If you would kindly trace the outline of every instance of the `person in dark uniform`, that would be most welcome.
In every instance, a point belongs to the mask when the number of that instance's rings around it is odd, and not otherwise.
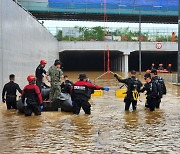
[[[44,70],[46,64],[47,64],[46,60],[41,60],[39,66],[37,67],[35,72],[36,76],[36,84],[39,88],[41,92],[42,82],[43,74],[46,74],[45,68]]]
[[[70,91],[73,85],[73,82],[69,80],[67,75],[64,75],[64,81],[61,85],[61,92],[64,93],[70,93]]]
[[[151,73],[152,75],[152,81],[156,83],[158,94],[157,92],[156,104],[156,108],[159,108],[160,107],[161,99],[163,96],[164,95],[166,94],[166,87],[164,81],[162,77],[158,76],[157,70],[153,70]]]
[[[16,96],[17,89],[19,93],[22,93],[22,91],[17,83],[13,82],[15,81],[15,76],[16,75],[12,74],[9,76],[10,82],[6,84],[5,83],[2,93],[2,100],[5,104],[6,101],[7,109],[9,109],[14,108],[12,109],[17,109],[16,100],[16,98],[17,94]],[[5,96],[6,94],[6,98],[5,100]]]
[[[29,83],[27,86],[25,86],[22,92],[22,97],[21,95],[22,101],[24,104],[25,108],[24,110],[25,116],[31,116],[33,111],[35,115],[41,115],[41,111],[43,108],[42,102],[42,98],[39,88],[35,83],[36,78],[35,77],[34,75],[29,75],[27,78],[27,79]]]
[[[125,111],[128,111],[131,104],[132,102],[132,106],[133,110],[136,110],[137,102],[137,97],[140,95],[138,94],[140,89],[142,86],[142,85],[141,81],[136,78],[136,72],[137,71],[133,70],[131,72],[131,77],[125,79],[121,79],[117,74],[114,74],[114,77],[116,77],[116,79],[120,82],[124,83],[127,87],[127,91],[126,94],[127,94],[124,100],[125,104]]]
[[[163,64],[159,64],[158,70],[159,70],[163,71],[164,69]]]
[[[168,64],[167,71],[170,73],[172,73],[172,64]]]
[[[91,114],[91,106],[89,102],[88,101],[90,97],[91,93],[91,88],[97,89],[98,90],[103,89],[101,90],[109,91],[109,88],[105,87],[97,86],[90,83],[86,81],[87,77],[86,74],[80,74],[79,77],[79,81],[75,82],[72,88],[72,98],[74,103],[73,106],[73,113],[78,115],[80,112],[81,107],[82,107],[86,115],[87,114]]]
[[[151,79],[151,74],[146,74],[145,73],[144,78],[146,82],[146,83],[143,87],[139,92],[142,92],[147,91],[146,95],[147,95],[146,99],[147,99],[146,105],[144,105],[150,109],[150,111],[154,111],[155,109],[157,94],[157,87],[155,83],[155,81],[154,83]]]
[[[151,70],[152,72],[155,68],[155,64],[153,62],[151,66]]]

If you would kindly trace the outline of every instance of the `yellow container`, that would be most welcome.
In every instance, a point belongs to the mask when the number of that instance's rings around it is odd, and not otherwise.
[[[124,98],[126,95],[126,93],[127,89],[120,89],[116,90],[116,97],[120,98]]]
[[[103,90],[94,90],[94,93],[90,95],[93,96],[102,96],[103,94]]]

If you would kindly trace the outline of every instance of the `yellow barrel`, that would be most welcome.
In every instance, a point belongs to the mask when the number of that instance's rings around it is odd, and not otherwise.
[[[127,89],[120,89],[116,90],[116,97],[120,98],[124,98],[126,95],[126,93]]]
[[[103,94],[103,90],[94,90],[94,93],[90,95],[93,96],[102,96]]]

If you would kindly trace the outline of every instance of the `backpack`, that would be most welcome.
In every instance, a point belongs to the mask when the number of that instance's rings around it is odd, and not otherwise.
[[[161,85],[158,80],[155,80],[151,82],[154,82],[157,88],[157,96],[158,98],[162,98],[162,94],[163,96]]]
[[[161,91],[162,95],[166,95],[166,88],[163,78],[158,76],[158,81],[161,87]]]

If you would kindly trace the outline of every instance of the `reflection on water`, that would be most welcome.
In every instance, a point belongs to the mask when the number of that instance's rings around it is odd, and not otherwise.
[[[124,112],[124,106],[123,99],[115,98],[115,91],[121,84],[116,82],[112,76],[113,75],[109,75],[110,81],[104,81],[108,78],[103,76],[103,79],[97,80],[96,83],[104,86],[107,85],[112,89],[108,92],[103,92],[105,93],[103,97],[93,97],[92,110],[92,116],[84,115],[84,111],[81,111],[80,115],[74,115],[70,113],[52,112],[43,112],[41,116],[25,117],[14,110],[7,111],[4,103],[0,103],[0,144],[1,142],[0,153],[179,153],[180,145],[179,146],[180,140],[179,136],[180,132],[180,103],[179,99],[180,93],[180,87],[167,84],[168,94],[163,98],[160,109],[158,109],[154,112],[144,109],[145,96],[141,95],[142,102],[138,102],[137,111]],[[103,72],[87,72],[87,74],[92,81]],[[79,72],[73,73],[66,72],[73,81],[77,80]]]

